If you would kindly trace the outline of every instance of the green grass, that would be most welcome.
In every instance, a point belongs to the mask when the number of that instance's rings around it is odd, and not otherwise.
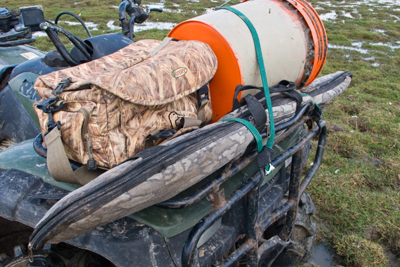
[[[312,4],[325,8],[316,10],[321,14],[335,10],[339,15],[335,21],[325,23],[329,44],[353,47],[353,43],[362,42],[361,48],[369,50],[367,54],[345,49],[329,49],[328,58],[322,74],[327,74],[339,70],[348,70],[353,73],[354,78],[349,88],[329,106],[325,110],[325,119],[329,125],[337,124],[345,127],[346,131],[329,133],[322,166],[310,186],[309,191],[319,211],[316,215],[327,227],[320,234],[340,257],[341,264],[349,266],[391,266],[399,266],[400,252],[400,88],[400,49],[392,49],[388,47],[371,45],[371,43],[389,43],[394,46],[400,46],[400,23],[389,15],[399,16],[400,12],[392,10],[400,7],[389,8],[387,4],[370,6],[363,4],[350,8],[340,8],[341,4],[350,5],[357,1],[334,2],[334,7],[313,0]],[[341,10],[352,13],[353,19],[341,16]],[[371,63],[378,63],[379,67],[374,67]],[[375,30],[384,30],[383,34]],[[364,59],[374,57],[371,61]]]
[[[349,88],[325,109],[325,119],[329,125],[337,124],[345,127],[345,132],[337,132],[329,133],[323,161],[320,169],[308,190],[317,206],[316,219],[325,226],[319,234],[339,256],[339,263],[346,266],[385,266],[390,263],[392,267],[400,264],[400,88],[400,50],[371,44],[382,43],[400,47],[400,21],[393,16],[400,17],[400,6],[394,6],[390,2],[383,4],[374,1],[370,6],[357,0],[335,1],[311,0],[312,5],[324,8],[316,10],[321,14],[337,11],[337,20],[324,23],[327,31],[329,43],[333,45],[357,48],[354,43],[361,42],[361,48],[369,51],[365,54],[347,49],[329,49],[328,56],[322,75],[342,70],[349,70],[354,74],[354,78]],[[58,1],[38,0],[33,3],[27,0],[3,0],[2,5],[11,8],[35,4],[43,5],[46,18],[53,19],[60,11],[68,10],[80,15],[83,20],[98,23],[98,31],[91,32],[95,35],[111,32],[106,25],[108,21],[115,20],[114,26],[119,24],[117,9],[113,7],[119,5],[119,0],[98,1],[90,0],[70,0]],[[216,7],[224,2],[174,0],[165,2],[165,8],[173,10],[182,9],[181,13],[169,12],[151,14],[149,20],[153,21],[178,23],[206,12],[206,8]],[[160,31],[155,29],[136,33],[136,40],[148,38],[163,39],[169,30]],[[45,51],[54,49],[48,38],[39,38],[34,45]],[[65,26],[73,33],[85,39],[85,34],[80,26]],[[350,14],[355,18],[349,18],[343,15],[342,11]],[[61,20],[73,21],[72,17],[65,17]]]

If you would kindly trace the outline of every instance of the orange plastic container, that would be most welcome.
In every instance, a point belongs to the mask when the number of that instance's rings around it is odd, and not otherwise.
[[[325,62],[327,51],[327,40],[324,26],[317,13],[306,0],[251,0],[233,6],[248,17],[256,29],[260,39],[269,86],[273,85],[284,79],[296,82],[299,87],[309,84],[319,75]],[[212,103],[214,114],[213,122],[232,110],[232,101],[235,87],[239,84],[250,84],[258,86],[262,86],[260,74],[252,37],[250,31],[246,25],[238,16],[227,10],[218,10],[181,23],[171,30],[168,36],[182,40],[198,40],[209,44],[218,58],[218,69],[210,85]]]

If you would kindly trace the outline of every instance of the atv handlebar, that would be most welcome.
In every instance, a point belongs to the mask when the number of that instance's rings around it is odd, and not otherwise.
[[[119,20],[121,21],[122,33],[127,36],[133,41],[134,36],[133,31],[133,24],[136,23],[141,24],[147,20],[151,12],[161,12],[164,10],[161,8],[148,8],[144,9],[141,7],[139,7],[141,0],[124,0],[119,7]],[[130,17],[129,21],[127,21],[127,13]]]
[[[76,15],[68,11],[64,11],[58,14],[54,23],[45,19],[42,6],[38,6],[22,7],[19,11],[13,10],[10,11],[6,8],[0,8],[0,47],[6,47],[22,45],[32,43],[37,39],[32,36],[32,32],[39,31],[45,31],[48,36],[57,50],[66,62],[71,66],[75,66],[83,63],[73,58],[58,36],[58,33],[61,33],[69,39],[74,45],[84,56],[86,61],[92,61],[93,50],[89,45],[76,36],[56,24],[62,14],[71,15],[80,22],[89,36],[91,35],[84,22]],[[119,7],[119,20],[121,21],[122,33],[129,37],[133,41],[134,36],[133,31],[133,23],[144,23],[152,12],[162,12],[162,8],[140,8],[141,0],[124,0]],[[127,19],[127,13],[130,17],[129,22]]]

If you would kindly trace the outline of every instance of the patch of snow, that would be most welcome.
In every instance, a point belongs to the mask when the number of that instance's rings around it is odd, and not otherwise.
[[[48,35],[44,32],[40,31],[38,32],[36,32],[32,34],[32,36],[37,38],[38,37],[44,37]]]
[[[206,8],[206,13],[204,14],[208,14],[215,11],[213,8]]]
[[[364,58],[362,59],[368,61],[371,60],[375,60],[375,57],[370,57],[368,58]]]
[[[349,50],[356,51],[362,54],[367,54],[370,52],[366,49],[357,48],[353,47],[349,47],[336,45],[328,44],[328,48],[332,49],[336,49]]]
[[[342,11],[342,15],[348,18],[350,18],[354,19],[355,18],[351,15],[352,14],[348,12],[347,14],[345,11]]]
[[[400,49],[400,45],[398,46],[394,46],[390,43],[384,43],[381,42],[377,43],[370,43],[370,45],[375,46],[383,46],[391,48],[392,50],[399,49]]]
[[[400,21],[400,18],[397,16],[390,14],[389,15],[394,18],[395,18],[395,23],[398,21]]]
[[[348,54],[343,55],[347,58],[349,58],[351,56]]]
[[[337,16],[337,15],[335,11],[331,11],[333,12],[322,14],[320,16],[321,20],[327,21],[332,20],[336,20]]]
[[[353,42],[351,45],[356,47],[361,48],[363,43],[364,42]]]
[[[179,7],[181,5],[173,3],[171,4],[175,7]]]
[[[372,12],[375,10],[373,9],[367,9]]]
[[[389,35],[385,34],[385,30],[375,29],[370,31],[377,33],[381,33],[383,35],[387,36]]]
[[[164,3],[150,3],[144,6],[147,6],[145,7],[152,8],[163,8],[164,10]]]
[[[119,6],[113,5],[110,6],[117,9],[119,9]]]
[[[331,7],[333,6],[331,2],[329,1],[325,2],[321,2],[318,4],[323,4],[328,6]]]
[[[153,22],[147,21],[143,24],[139,24],[135,25],[134,31],[137,32],[139,32],[145,30],[153,29],[166,30],[171,30],[175,25],[176,27],[176,23],[164,22]]]
[[[120,30],[121,28],[122,27],[116,26],[114,24],[115,21],[113,20],[111,20],[107,22],[107,27],[111,30]]]
[[[92,22],[85,22],[86,27],[90,29],[88,30],[92,30],[96,31],[98,30],[97,26],[99,25]],[[59,21],[59,23],[65,23],[71,26],[77,25],[81,25],[81,23],[80,22],[70,21]]]
[[[74,4],[76,5],[82,3],[80,2],[75,2]]]
[[[378,63],[374,63],[370,65],[374,67],[379,67],[381,65]]]

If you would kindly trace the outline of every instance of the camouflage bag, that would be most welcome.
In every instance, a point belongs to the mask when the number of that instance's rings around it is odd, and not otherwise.
[[[155,40],[144,40],[136,42],[112,54],[90,62],[40,76],[35,83],[35,88],[42,100],[34,104],[47,150],[47,160],[49,171],[56,180],[65,182],[85,184],[94,177],[82,178],[83,167],[73,173],[70,164],[61,164],[69,159],[87,165],[85,169],[93,170],[97,168],[112,168],[142,150],[188,131],[196,129],[212,120],[212,112],[208,84],[216,72],[217,66],[216,56],[207,44],[197,41],[177,41],[166,38],[163,42]]]

